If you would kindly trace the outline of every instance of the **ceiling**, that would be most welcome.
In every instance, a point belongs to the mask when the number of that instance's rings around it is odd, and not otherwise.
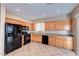
[[[6,4],[7,11],[11,13],[15,14],[22,17],[26,20],[36,20],[41,18],[45,18],[54,16],[65,15],[71,13],[73,10],[77,5],[78,4],[68,3],[64,4],[66,3],[50,3],[52,4],[46,3],[15,3],[17,4],[13,3],[9,3],[11,4]]]

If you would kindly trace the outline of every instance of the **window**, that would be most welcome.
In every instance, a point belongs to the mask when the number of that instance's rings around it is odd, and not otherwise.
[[[44,31],[45,30],[44,23],[36,23],[36,31]]]

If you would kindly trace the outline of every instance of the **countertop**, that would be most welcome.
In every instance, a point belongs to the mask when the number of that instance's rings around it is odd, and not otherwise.
[[[32,34],[33,32],[33,34],[46,35],[53,36],[51,35],[62,36],[69,36],[73,37],[72,33],[69,31],[28,31]]]

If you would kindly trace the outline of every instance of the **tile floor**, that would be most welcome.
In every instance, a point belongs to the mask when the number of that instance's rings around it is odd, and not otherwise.
[[[74,53],[70,50],[65,49],[57,47],[47,45],[39,43],[33,42],[30,43],[23,46],[23,47],[16,50],[6,55],[7,56],[74,56],[76,54]]]

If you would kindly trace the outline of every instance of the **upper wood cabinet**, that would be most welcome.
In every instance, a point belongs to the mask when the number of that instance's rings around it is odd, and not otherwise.
[[[29,26],[29,23],[22,21],[14,19],[13,19],[6,17],[5,23],[16,24],[24,26]]]
[[[34,23],[30,23],[29,26],[29,30],[35,30],[35,24]]]
[[[71,30],[71,25],[72,27],[71,23],[71,20],[64,20],[60,21],[56,21],[56,30]]]
[[[49,23],[47,21],[45,24],[45,30],[50,30],[49,27]]]
[[[45,25],[45,30],[55,30],[55,22],[53,21],[51,22],[46,22]]]
[[[65,25],[64,27],[64,21],[56,21],[55,24],[55,30],[64,30]]]
[[[65,20],[64,23],[64,27],[65,25],[64,29],[67,30],[71,30],[72,28],[72,20]]]
[[[67,19],[69,20],[64,20],[56,21],[46,22],[45,25],[45,30],[71,30],[72,25],[71,24],[71,20]]]

